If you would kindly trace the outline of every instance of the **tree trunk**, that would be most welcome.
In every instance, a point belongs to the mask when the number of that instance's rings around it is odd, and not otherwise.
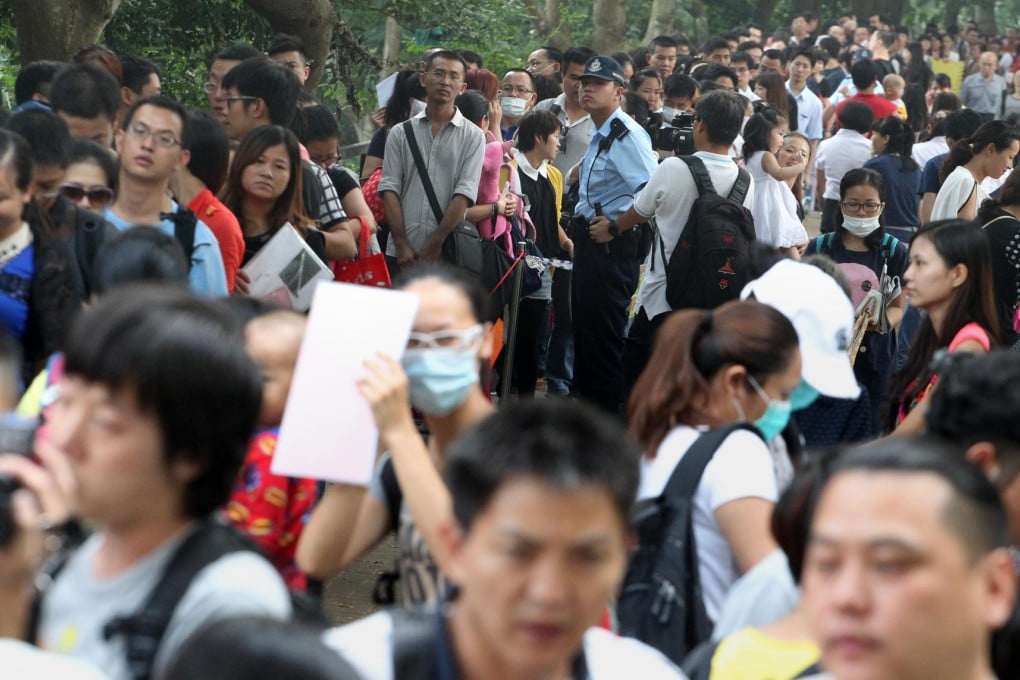
[[[986,36],[998,35],[995,16],[995,4],[994,0],[978,0],[975,4],[975,14],[974,18],[982,34]]]
[[[304,88],[310,92],[314,92],[320,79],[329,52],[337,17],[330,0],[291,0],[284,2],[277,0],[245,0],[246,4],[266,19],[274,31],[292,34],[300,38],[304,46],[306,55],[311,63],[311,71]]]
[[[668,35],[673,31],[676,18],[677,8],[677,0],[653,0],[650,12],[649,22],[644,39],[644,44],[650,44],[655,37],[662,35]]]
[[[95,43],[121,4],[121,0],[11,0],[14,27],[16,31],[19,51],[22,64],[42,59],[66,61],[81,47]]]
[[[754,21],[759,24],[768,27],[773,27],[774,23],[774,16],[776,8],[778,4],[778,0],[759,0],[754,13]]]
[[[545,0],[542,15],[544,23],[544,30],[540,32],[544,37],[544,43],[560,49],[565,50],[573,45],[572,34],[570,24],[562,20],[563,8],[568,0]]]
[[[943,27],[958,26],[958,22],[959,14],[963,6],[962,0],[947,0],[944,9]],[[966,55],[960,55],[963,59]]]
[[[592,47],[598,54],[606,54],[623,49],[626,35],[626,4],[618,0],[593,0],[593,18],[594,28],[592,42]]]
[[[403,34],[403,30],[397,20],[391,16],[387,16],[385,27],[382,61],[384,71],[388,71],[400,62],[400,56]]]

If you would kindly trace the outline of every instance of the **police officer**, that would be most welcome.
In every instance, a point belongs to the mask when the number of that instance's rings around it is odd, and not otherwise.
[[[656,157],[647,132],[620,108],[625,86],[623,71],[618,62],[606,56],[595,56],[587,61],[580,83],[581,107],[591,115],[594,130],[588,149],[579,166],[579,197],[570,229],[575,248],[572,295],[575,348],[575,364],[572,394],[590,401],[613,413],[621,412],[624,397],[622,360],[628,308],[637,286],[647,227],[620,232],[612,221],[628,209],[656,166]],[[594,221],[600,214],[609,220]]]

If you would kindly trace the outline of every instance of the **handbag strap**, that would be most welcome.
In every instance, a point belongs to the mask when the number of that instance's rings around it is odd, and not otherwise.
[[[362,259],[368,255],[368,248],[369,234],[370,230],[367,221],[364,217],[355,215],[349,218],[360,222],[358,259]]]
[[[437,223],[442,221],[443,215],[431,181],[428,176],[426,166],[417,142],[413,128],[412,119],[404,122],[403,126],[418,173],[427,197],[436,218]]]

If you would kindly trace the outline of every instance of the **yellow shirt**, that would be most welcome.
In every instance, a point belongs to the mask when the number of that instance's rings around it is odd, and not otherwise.
[[[752,628],[746,628],[723,639],[717,648],[711,663],[710,680],[791,680],[817,662],[821,652],[813,641],[791,641],[774,638]]]

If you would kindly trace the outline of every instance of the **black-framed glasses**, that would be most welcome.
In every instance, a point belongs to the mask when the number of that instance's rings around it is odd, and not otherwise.
[[[180,142],[172,132],[166,130],[155,132],[151,130],[144,123],[136,122],[127,127],[126,131],[130,137],[139,142],[144,142],[145,139],[151,136],[155,141],[157,145],[163,148],[172,148],[181,144]]]
[[[259,98],[254,96],[238,95],[229,95],[225,98],[228,105],[236,101],[254,101]]]
[[[78,183],[68,182],[61,185],[59,188],[60,193],[69,200],[74,203],[80,203],[86,196],[90,204],[94,206],[104,206],[110,203],[114,197],[114,193],[110,188],[103,186],[96,186],[87,188]]]
[[[861,203],[854,201],[845,201],[840,204],[844,210],[849,213],[855,213],[863,210],[865,214],[872,215],[878,213],[884,205],[884,203]]]

